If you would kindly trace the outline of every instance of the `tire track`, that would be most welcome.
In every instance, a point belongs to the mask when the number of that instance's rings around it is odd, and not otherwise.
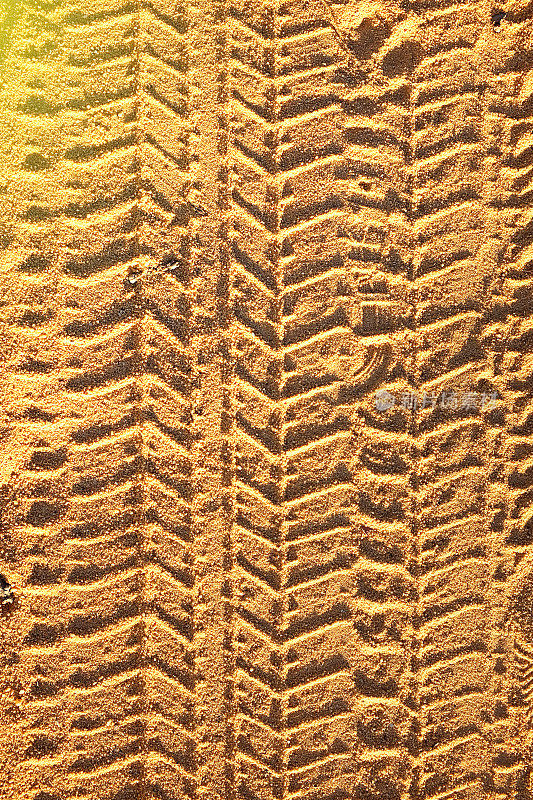
[[[64,330],[71,323],[77,332],[80,318],[74,311],[77,287],[64,281],[56,244],[57,224],[36,210],[29,230],[23,219],[27,203],[22,202],[14,215],[13,238],[7,255],[9,317],[20,346],[19,357],[11,362],[12,379],[22,390],[20,405],[7,410],[7,423],[24,444],[25,460],[21,474],[24,485],[11,532],[26,554],[21,575],[22,616],[11,631],[22,644],[13,675],[13,713],[17,711],[18,738],[9,791],[20,797],[70,796],[95,760],[116,773],[107,796],[113,796],[131,781],[130,768],[120,764],[139,751],[139,728],[121,721],[134,713],[131,688],[138,666],[139,644],[137,592],[138,556],[134,515],[126,497],[136,473],[135,456],[126,449],[135,445],[135,431],[101,446],[98,427],[106,422],[107,397],[91,405],[75,391],[78,368],[67,361],[85,363],[87,372],[95,377],[110,369],[108,394],[114,394],[120,418],[131,416],[127,374],[121,387],[113,384],[112,365],[125,340],[125,331],[112,330],[105,343],[89,338],[69,352]],[[11,168],[24,190],[37,197],[41,177],[49,194],[61,195],[63,186],[60,174],[67,136],[57,136],[57,125],[36,115],[17,130],[18,118],[9,123],[11,141],[22,142],[22,160]],[[43,28],[40,39],[49,45],[48,69],[56,67],[56,80],[46,74],[47,63],[34,63],[32,52],[24,52],[24,38],[19,29],[16,40],[19,69],[28,76],[26,90],[33,79],[43,87],[42,79],[49,81],[38,102],[29,97],[27,111],[52,109],[57,83],[69,72],[61,49],[62,33],[54,8],[43,16],[27,12],[23,18],[31,39],[37,15]],[[75,535],[90,536],[95,530],[85,526],[89,506],[101,532],[122,530],[108,550],[83,547]],[[73,723],[81,708],[104,729],[82,745]],[[92,427],[96,444],[82,452],[73,445],[79,431]],[[121,705],[116,732],[105,726],[116,699]],[[96,293],[87,292],[85,312],[99,317]],[[104,777],[98,774],[93,781],[94,796],[105,796]],[[99,247],[93,231],[87,226],[87,253]],[[105,466],[114,461],[109,479],[99,481],[103,458]],[[102,683],[97,704],[90,703],[92,686]],[[20,98],[18,85],[8,103],[16,108]],[[15,78],[12,61],[5,72],[10,86]],[[110,691],[103,681],[118,677],[119,685]],[[122,514],[115,504],[117,495],[125,502]],[[133,621],[126,633],[115,626]],[[74,712],[70,701],[74,693],[79,703]],[[63,191],[67,216],[70,199]],[[39,147],[29,145],[32,139],[39,139]],[[68,247],[68,231],[61,240]]]
[[[428,12],[421,25],[439,45],[423,53],[415,70],[414,147],[414,193],[417,242],[414,277],[416,325],[416,385],[424,392],[491,392],[495,390],[483,341],[483,330],[493,306],[489,278],[497,275],[499,224],[490,206],[490,186],[484,177],[488,162],[497,170],[495,139],[485,119],[496,80],[481,61],[479,42],[493,37],[488,11],[466,4],[444,11]],[[492,632],[486,630],[487,596],[491,579],[489,489],[485,478],[490,458],[491,427],[498,419],[488,411],[451,408],[422,411],[417,426],[417,506],[419,551],[417,620],[415,636],[417,652],[418,751],[415,787],[422,797],[494,796],[489,775],[492,751],[488,724],[494,719],[496,700],[490,691],[490,662],[479,658],[490,646]],[[467,690],[482,692],[477,699],[463,702],[458,698]],[[478,236],[478,226],[487,226],[493,238]],[[445,675],[455,676],[448,685]]]
[[[251,6],[242,0],[182,6],[174,2],[55,4],[38,1],[0,14],[1,109],[2,331],[2,516],[0,550],[18,602],[3,620],[0,715],[11,732],[0,750],[4,800],[195,798],[333,800],[523,798],[531,791],[530,519],[531,515],[530,388],[531,144],[530,5],[516,3],[502,10],[474,3],[366,4],[291,3]],[[499,393],[494,409],[412,408],[409,394],[456,390]],[[404,399],[381,410],[375,392]]]
[[[529,519],[531,512],[528,467],[527,429],[530,401],[524,343],[528,336],[529,316],[528,299],[530,283],[528,275],[529,213],[529,175],[530,161],[527,143],[531,112],[528,87],[531,73],[530,47],[531,31],[524,8],[518,5],[504,9],[510,27],[505,29],[509,42],[509,56],[504,88],[496,108],[499,115],[504,168],[500,195],[493,202],[505,218],[508,229],[507,246],[502,255],[503,275],[498,285],[499,319],[503,308],[505,312],[499,332],[495,325],[490,331],[495,370],[507,412],[502,440],[499,444],[497,471],[503,502],[495,503],[493,527],[497,546],[493,584],[493,608],[499,636],[495,650],[495,688],[499,701],[498,757],[494,761],[494,783],[498,792],[531,792],[530,766],[531,736],[529,682],[529,627],[527,611],[530,567],[530,546]]]
[[[335,59],[335,45],[321,18],[298,11],[304,19],[297,33],[273,10],[245,18],[240,8],[231,7],[233,111],[233,253],[236,258],[233,287],[234,328],[233,339],[237,380],[235,419],[236,520],[233,533],[236,673],[235,789],[242,798],[308,796],[310,790],[323,796],[348,797],[353,758],[341,743],[347,734],[346,701],[341,699],[342,690],[352,691],[344,650],[349,609],[332,598],[338,568],[326,562],[318,572],[298,554],[298,534],[291,535],[291,520],[307,519],[312,531],[312,516],[305,506],[320,502],[325,491],[333,508],[339,501],[335,495],[349,490],[317,475],[328,457],[339,461],[338,438],[325,439],[327,431],[303,440],[306,383],[320,347],[336,352],[336,328],[346,323],[342,313],[322,313],[314,325],[290,307],[298,299],[291,276],[292,265],[312,263],[318,256],[313,230],[319,231],[323,246],[335,247],[335,210],[341,203],[327,188],[324,200],[316,200],[333,173],[321,150],[310,151],[304,143],[311,129],[322,139],[332,132],[329,116],[340,113],[324,82],[325,71],[307,61],[316,57],[304,48],[310,37]],[[306,547],[318,556],[313,534]],[[350,532],[341,528],[336,535],[344,542]],[[303,113],[303,103],[316,108],[316,113]],[[317,381],[319,386],[340,380],[332,377]],[[326,600],[325,608],[313,598],[313,594]],[[300,140],[304,149],[294,161]],[[317,288],[307,290],[311,303]],[[313,177],[319,185],[310,190]],[[296,247],[308,248],[302,255]]]
[[[47,325],[48,310],[28,320],[26,352],[37,353],[21,365],[27,374],[45,375],[49,387],[41,399],[56,409],[45,433],[41,420],[32,425],[40,434],[30,463],[28,524],[49,541],[52,551],[31,560],[29,611],[36,620],[28,632],[20,672],[37,677],[28,688],[28,702],[19,741],[27,748],[18,763],[16,796],[39,797],[137,797],[159,792],[159,782],[191,792],[194,786],[193,698],[191,694],[193,666],[191,573],[189,569],[190,541],[190,462],[188,458],[188,359],[176,344],[179,322],[150,297],[140,278],[146,263],[157,251],[142,229],[153,215],[150,194],[159,191],[155,180],[140,186],[142,107],[136,108],[145,76],[131,44],[140,38],[134,15],[117,9],[98,30],[92,25],[89,52],[116,51],[126,34],[129,41],[126,54],[92,61],[82,54],[86,40],[78,37],[65,52],[63,72],[80,91],[61,103],[30,97],[25,110],[57,115],[61,129],[59,143],[52,146],[54,166],[47,170],[48,156],[33,155],[26,183],[40,186],[31,173],[46,169],[58,203],[52,216],[41,212],[38,199],[30,209],[40,261],[23,261],[31,283],[42,292],[52,276],[58,296],[57,311]],[[147,711],[167,713],[168,681],[173,685],[175,719],[162,727]],[[154,413],[147,373],[163,376]],[[60,248],[53,247],[49,264],[43,261],[43,243],[56,237],[61,225]],[[58,16],[54,25],[65,39],[74,20]],[[165,404],[172,383],[183,395],[176,420],[175,398]],[[186,297],[181,291],[167,297],[188,316]],[[38,350],[31,344],[36,323],[41,327]],[[51,619],[40,623],[43,608],[51,607]],[[102,124],[97,115],[110,113],[111,125]],[[97,9],[91,23],[103,18]],[[154,499],[159,513],[152,521]],[[55,494],[66,501],[50,503]],[[142,422],[150,414],[152,428]],[[43,715],[43,704],[52,710]]]

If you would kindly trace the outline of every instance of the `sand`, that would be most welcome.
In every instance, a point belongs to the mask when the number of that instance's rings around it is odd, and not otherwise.
[[[0,800],[525,800],[533,796],[533,9],[531,2],[369,2],[211,0],[130,2],[115,0],[3,0],[0,9],[0,764]]]

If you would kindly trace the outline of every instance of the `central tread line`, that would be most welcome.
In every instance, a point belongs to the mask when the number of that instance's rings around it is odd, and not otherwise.
[[[141,616],[139,654],[139,682],[141,727],[140,742],[141,759],[139,781],[139,800],[149,800],[146,767],[148,756],[146,733],[148,706],[148,693],[146,680],[147,662],[147,623],[148,605],[146,596],[147,580],[146,570],[148,562],[146,542],[146,468],[144,438],[144,424],[145,420],[143,382],[146,371],[146,356],[144,344],[144,325],[147,311],[140,271],[141,247],[141,233],[140,206],[143,192],[141,171],[143,134],[141,123],[142,88],[141,83],[141,24],[142,0],[135,0],[134,25],[133,35],[134,45],[133,83],[134,87],[134,113],[136,122],[134,132],[136,159],[135,181],[136,185],[135,203],[133,211],[135,226],[136,258],[131,265],[126,280],[133,283],[134,305],[137,319],[134,334],[134,381],[132,389],[135,394],[133,401],[133,415],[138,431],[136,444],[139,466],[134,496],[137,506],[138,542],[140,567],[139,612]]]

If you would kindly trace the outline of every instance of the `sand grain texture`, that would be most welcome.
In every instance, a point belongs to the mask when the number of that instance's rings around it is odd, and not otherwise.
[[[0,3],[0,569],[12,586],[15,603],[3,605],[0,621],[0,799],[16,800],[531,800],[533,793],[533,7],[530,2],[371,2],[207,0],[146,2],[38,0]],[[399,398],[452,392],[494,395],[490,405],[411,408]],[[378,390],[399,399],[388,409],[375,406]]]

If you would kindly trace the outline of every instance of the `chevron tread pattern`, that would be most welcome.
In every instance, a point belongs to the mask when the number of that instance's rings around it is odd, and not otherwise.
[[[0,617],[0,718],[7,733],[0,746],[1,800],[525,800],[533,793],[533,619],[532,279],[533,73],[531,4],[524,0],[495,7],[470,0],[352,4],[320,0],[254,4],[239,0],[181,3],[176,0],[31,0],[0,4],[0,269],[2,290],[0,571],[10,578],[16,603]]]

